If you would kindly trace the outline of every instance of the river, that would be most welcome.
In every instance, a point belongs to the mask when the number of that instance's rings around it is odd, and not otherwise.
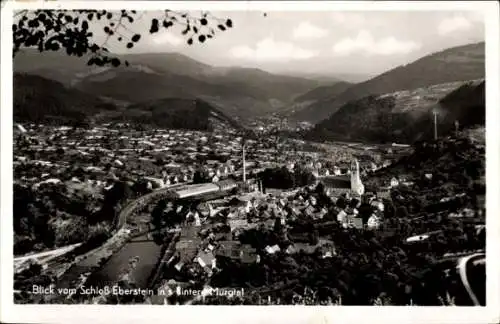
[[[147,282],[150,275],[154,271],[158,261],[161,258],[162,246],[151,240],[150,235],[146,234],[130,241],[126,244],[117,252],[97,271],[92,274],[88,279],[86,286],[91,286],[102,287],[108,285],[112,285],[118,281],[121,275],[128,267],[129,261],[135,257],[139,257],[133,272],[133,278],[138,287],[143,288],[147,288]]]
[[[138,287],[143,288],[147,288],[148,280],[162,256],[162,246],[155,243],[152,239],[151,234],[145,234],[128,242],[105,263],[99,270],[94,272],[88,279],[86,286],[94,286],[101,287],[116,283],[119,279],[124,270],[128,268],[129,262],[133,257],[138,257],[138,261],[133,272],[133,279]],[[221,193],[203,195],[200,197],[184,200],[187,204],[192,203],[197,204],[203,201],[209,200],[220,197]],[[135,221],[142,224],[140,227],[149,226],[149,215],[145,216],[135,216]]]
[[[139,257],[133,272],[133,280],[139,288],[146,288],[150,276],[154,270],[159,260],[162,256],[162,246],[155,243],[152,239],[150,234],[145,234],[130,241],[129,241],[109,258],[97,271],[92,272],[85,283],[85,286],[102,287],[116,283],[120,278],[122,273],[127,269],[132,258]],[[98,254],[90,256],[86,259],[79,262],[70,269],[61,277],[57,285],[58,287],[75,288],[75,283],[81,275],[91,272],[98,261]],[[122,214],[123,220],[130,224],[134,223],[133,227],[138,226],[149,226],[150,219],[148,214],[140,216],[136,215],[132,219],[127,219],[133,212],[134,208],[129,204]],[[196,198],[186,199],[186,203],[197,203],[227,195],[226,192],[218,192],[213,194],[205,195]],[[147,197],[151,198],[154,194],[149,194]],[[182,186],[176,185],[171,187]],[[144,195],[141,199],[145,199]]]

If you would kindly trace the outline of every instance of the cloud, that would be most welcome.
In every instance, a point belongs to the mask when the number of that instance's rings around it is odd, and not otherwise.
[[[420,48],[420,44],[412,41],[404,41],[398,40],[392,36],[377,40],[376,41],[370,32],[364,30],[359,32],[355,38],[346,38],[342,39],[333,46],[334,53],[340,56],[344,56],[356,52],[362,52],[374,55],[384,55],[403,54],[408,53],[416,49]]]
[[[466,18],[462,16],[456,16],[452,17],[446,18],[441,21],[438,26],[438,33],[441,35],[446,35],[457,32],[468,30],[472,27],[472,23]]]
[[[323,29],[310,23],[306,21],[299,24],[293,31],[293,37],[297,39],[301,39],[322,38],[326,36],[327,36],[328,32],[326,29]]]
[[[257,43],[254,48],[247,46],[240,46],[234,47],[229,51],[234,57],[239,58],[258,61],[267,61],[290,60],[303,60],[311,58],[317,55],[316,52],[301,48],[294,45],[293,43],[276,41],[272,38],[266,38]]]
[[[168,44],[174,46],[178,46],[184,42],[184,39],[173,34],[169,32],[164,32],[164,33],[156,35],[156,36],[152,38],[153,43],[157,45],[163,45]]]
[[[354,12],[334,12],[332,15],[332,20],[337,24],[342,25],[342,27],[349,28],[357,28],[362,26],[365,22],[365,18],[362,14]]]

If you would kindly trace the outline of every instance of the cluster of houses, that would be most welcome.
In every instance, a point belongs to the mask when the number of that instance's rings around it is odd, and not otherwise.
[[[17,124],[15,130],[17,135],[14,147],[15,180],[29,185],[42,184],[46,181],[83,182],[94,184],[99,188],[108,185],[106,180],[112,178],[129,179],[134,182],[140,179],[146,181],[149,188],[153,189],[193,181],[197,172],[202,172],[206,182],[217,182],[231,177],[243,177],[244,169],[250,178],[266,168],[286,166],[291,170],[300,165],[310,170],[317,177],[339,176],[350,172],[349,161],[350,154],[343,156],[341,150],[335,153],[336,160],[344,160],[331,166],[332,153],[326,154],[304,150],[296,150],[298,144],[292,141],[281,141],[278,146],[275,139],[271,137],[263,137],[256,140],[251,139],[246,141],[246,158],[242,159],[242,138],[230,132],[209,133],[185,130],[160,130],[138,131],[123,125],[104,125],[87,129],[28,124],[24,125]],[[379,165],[364,159],[360,163],[361,173],[388,164],[387,160]]]
[[[95,180],[105,183],[107,178],[127,178],[133,181],[141,179],[146,180],[151,187],[163,187],[173,184],[193,181],[198,165],[202,165],[210,180],[216,182],[227,177],[241,169],[241,158],[235,157],[235,152],[240,150],[237,137],[229,139],[220,134],[209,138],[205,133],[190,131],[171,130],[143,132],[125,129],[112,129],[105,126],[88,129],[75,129],[68,127],[55,127],[40,125],[16,125],[15,131],[17,135],[14,146],[15,181],[27,185],[31,185],[55,182],[84,182],[101,186]],[[214,155],[226,161],[217,160],[209,156]]]
[[[362,197],[369,202],[373,212],[365,225],[359,215],[358,209],[361,204],[358,193],[350,190],[343,193],[342,198],[348,202],[344,208],[338,207],[328,208],[318,203],[316,196],[304,188],[294,193],[267,194],[257,191],[237,196],[231,196],[207,202],[200,203],[196,209],[188,211],[185,218],[191,225],[181,230],[181,237],[177,243],[176,248],[178,258],[174,266],[179,272],[187,265],[197,264],[203,268],[210,277],[217,266],[217,257],[228,258],[246,263],[250,262],[260,262],[260,255],[251,246],[239,243],[238,237],[245,231],[250,229],[269,230],[275,230],[276,221],[285,229],[289,228],[289,221],[301,218],[308,218],[314,222],[324,222],[326,217],[336,220],[346,228],[352,227],[370,229],[377,229],[380,225],[383,218],[384,205],[382,201],[373,195]],[[290,235],[290,244],[285,247],[276,244],[267,246],[260,253],[274,254],[280,252],[294,254],[300,251],[307,253],[314,253],[319,250],[325,258],[335,256],[335,248],[332,242],[321,238],[316,242],[312,242],[308,239],[301,239]],[[333,207],[340,197],[330,197]],[[356,170],[352,175],[356,179]]]
[[[177,271],[181,272],[187,267],[189,271],[194,272],[193,264],[202,268],[208,276],[212,275],[214,270],[217,269],[217,260],[229,259],[245,263],[256,263],[260,262],[260,257],[250,245],[242,244],[238,241],[234,240],[230,232],[218,232],[205,229],[204,233],[206,234],[203,239],[198,235],[200,228],[195,226],[182,228],[180,237],[175,246],[176,254],[172,256],[173,266]]]

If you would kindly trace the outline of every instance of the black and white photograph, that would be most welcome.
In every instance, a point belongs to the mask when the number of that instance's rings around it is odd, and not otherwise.
[[[498,153],[487,163],[486,150],[497,150],[498,131],[488,127],[498,125],[497,101],[486,100],[492,88],[498,101],[498,30],[488,39],[487,11],[499,9],[486,3],[441,10],[440,5],[392,9],[388,5],[314,8],[315,4],[251,5],[247,3],[155,2],[140,6],[135,2],[95,1],[68,7],[65,1],[8,4],[7,23],[2,22],[2,66],[5,52],[13,70],[2,70],[2,138],[2,183],[2,234],[9,232],[9,242],[2,241],[2,268],[9,267],[8,295],[14,305],[78,305],[80,313],[89,305],[163,305],[162,312],[174,305],[293,306],[405,306],[479,309],[496,306],[489,289],[499,289],[486,269],[498,259],[498,229],[489,223],[497,214],[498,174]],[[487,234],[497,236],[490,246],[486,263]],[[489,26],[498,26],[498,16]]]

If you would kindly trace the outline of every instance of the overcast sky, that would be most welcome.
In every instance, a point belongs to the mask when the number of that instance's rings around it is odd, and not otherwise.
[[[160,33],[143,37],[134,51],[147,52],[180,52],[205,63],[218,66],[236,66],[255,67],[274,72],[302,72],[328,74],[345,73],[378,74],[398,65],[408,63],[423,56],[446,48],[480,41],[484,41],[484,26],[482,14],[473,12],[404,12],[400,11],[386,12],[365,12],[359,11],[345,12],[269,12],[266,17],[262,12],[250,11],[237,12],[212,12],[213,16],[232,19],[234,27],[224,32],[219,32],[215,37],[202,44],[187,45],[180,32],[180,28],[168,31],[160,27]],[[147,12],[133,29],[139,28],[139,24],[148,25],[140,29],[149,29],[150,18],[159,13]],[[123,47],[112,46],[111,50],[118,50]],[[199,12],[192,13],[199,16]]]

